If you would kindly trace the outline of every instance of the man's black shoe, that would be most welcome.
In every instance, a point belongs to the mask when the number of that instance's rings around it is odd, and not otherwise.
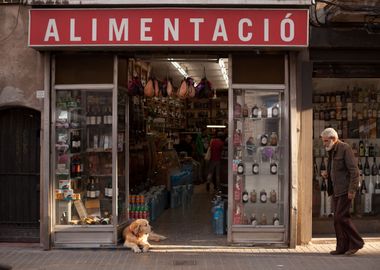
[[[348,256],[355,254],[359,249],[352,249],[348,250],[346,253],[345,251],[345,255],[349,255]]]
[[[333,250],[334,251],[330,251],[330,255],[342,255],[346,253],[345,251],[341,251]]]

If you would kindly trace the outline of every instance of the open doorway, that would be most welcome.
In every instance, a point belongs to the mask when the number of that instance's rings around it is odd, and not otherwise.
[[[227,244],[226,226],[228,183],[228,146],[227,142],[228,132],[228,57],[214,54],[210,55],[188,55],[156,56],[139,55],[129,60],[128,73],[130,82],[141,85],[142,96],[133,95],[130,102],[129,118],[130,138],[130,167],[129,186],[130,198],[129,217],[133,219],[148,216],[156,232],[169,237],[162,245],[223,245]],[[210,175],[210,162],[204,159],[212,138],[219,137],[223,145],[220,149],[219,177],[214,169]],[[213,215],[216,205],[214,201],[217,197],[224,210],[221,230],[217,230]],[[132,92],[132,86],[127,88]]]
[[[0,183],[1,187],[0,192],[0,241],[13,242],[39,242],[40,196],[40,133],[40,112],[31,109],[18,107],[16,108],[5,108],[0,110]]]

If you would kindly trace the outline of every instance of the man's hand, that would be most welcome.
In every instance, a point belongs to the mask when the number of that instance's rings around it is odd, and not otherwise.
[[[348,192],[348,198],[349,200],[353,200],[355,197],[355,192]]]

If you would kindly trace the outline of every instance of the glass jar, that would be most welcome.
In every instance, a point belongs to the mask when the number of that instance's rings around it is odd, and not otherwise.
[[[273,146],[277,146],[278,138],[278,137],[276,133],[277,132],[272,132],[270,138],[270,145]]]

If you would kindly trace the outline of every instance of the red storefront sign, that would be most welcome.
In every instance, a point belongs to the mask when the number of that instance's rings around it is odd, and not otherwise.
[[[300,9],[237,9],[169,8],[155,9],[30,9],[29,38],[29,47],[68,47],[91,46],[178,46],[239,46],[272,47],[282,46],[287,47],[303,47],[308,46],[308,33],[309,25],[308,10]]]

